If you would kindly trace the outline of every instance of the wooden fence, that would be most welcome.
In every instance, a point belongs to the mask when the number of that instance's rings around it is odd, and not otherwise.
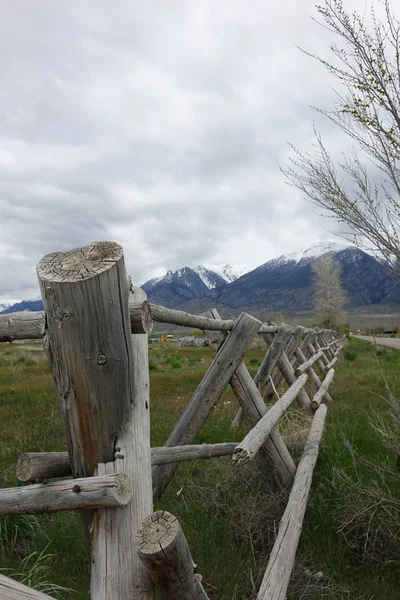
[[[154,600],[154,583],[164,598],[178,600],[207,598],[177,518],[165,511],[153,512],[153,494],[162,495],[181,461],[230,455],[239,469],[263,448],[281,486],[293,486],[258,596],[259,600],[284,600],[298,543],[327,410],[323,400],[331,401],[328,389],[334,375],[334,366],[344,342],[333,331],[264,323],[243,312],[236,320],[222,320],[215,309],[197,316],[148,303],[142,289],[130,286],[125,269],[122,248],[112,242],[96,242],[85,247],[47,255],[39,263],[37,271],[45,308],[44,313],[18,313],[0,316],[0,341],[43,338],[58,396],[66,433],[68,453],[25,453],[17,462],[18,478],[32,485],[0,490],[0,515],[28,514],[62,510],[79,510],[90,557],[91,573],[91,599],[96,600]],[[150,448],[148,338],[154,321],[199,328],[207,332],[215,358],[164,446],[159,448]],[[252,427],[241,443],[191,444],[229,383],[241,406],[232,426],[246,416]],[[277,427],[278,421],[294,400],[314,418],[301,460],[296,466]],[[254,380],[242,360],[257,334],[263,338],[269,348]],[[0,575],[0,597],[11,600],[50,598]],[[73,479],[40,483],[44,480],[69,476]],[[277,391],[283,384],[286,390],[279,398]]]

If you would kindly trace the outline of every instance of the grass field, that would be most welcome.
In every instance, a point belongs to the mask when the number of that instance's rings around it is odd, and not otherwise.
[[[383,373],[388,377],[394,395],[400,395],[400,353],[393,350],[380,351],[380,367],[369,343],[353,339],[340,359],[333,391],[334,404],[329,407],[327,423],[297,559],[297,564],[288,596],[289,600],[308,599],[391,600],[397,598],[400,581],[398,573],[400,529],[397,518],[400,493],[398,481],[381,478],[345,448],[345,438],[369,460],[395,468],[397,456],[385,449],[370,421],[376,411],[384,415],[388,412],[386,400],[378,395],[385,392]],[[166,493],[155,507],[170,510],[181,522],[210,599],[219,600],[255,598],[287,497],[287,490],[272,494],[271,479],[262,457],[244,471],[238,472],[226,458],[188,462],[179,468]],[[18,485],[15,475],[15,462],[21,452],[65,450],[65,442],[52,380],[44,354],[36,347],[2,344],[0,348],[0,486],[7,487]],[[78,516],[70,512],[49,516],[0,518],[0,569],[58,598],[87,598],[89,583],[86,555]],[[208,348],[177,348],[172,344],[150,345],[152,446],[162,446],[213,358]],[[232,431],[231,421],[237,409],[235,398],[227,389],[210,419],[196,439],[197,443],[241,440],[247,427]],[[284,434],[309,427],[309,419],[296,408],[281,421]],[[371,503],[363,499],[364,487],[373,487],[375,480],[380,491],[387,485],[395,504],[389,506],[381,498]],[[259,347],[248,352],[246,362],[251,372],[255,373],[265,352]],[[48,581],[73,591],[69,592],[48,587]]]

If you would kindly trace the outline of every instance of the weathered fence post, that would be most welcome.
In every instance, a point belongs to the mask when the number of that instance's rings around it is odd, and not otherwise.
[[[204,377],[165,444],[167,446],[185,445],[191,442],[200,430],[215,406],[232,376],[240,364],[254,337],[260,328],[261,322],[246,313],[241,313],[227,339],[218,352]],[[153,467],[154,490],[156,495],[163,493],[179,464],[172,464]]]
[[[154,598],[153,586],[138,556],[134,541],[138,523],[144,515],[152,513],[150,456],[147,352],[147,334],[136,334],[131,340],[131,326],[129,312],[129,285],[124,263],[122,248],[118,244],[110,242],[95,242],[85,247],[47,255],[40,262],[37,269],[46,315],[45,343],[56,386],[65,427],[73,477],[93,476],[99,463],[116,463],[110,467],[128,476],[132,485],[132,500],[128,508],[114,508],[93,510],[90,529],[91,555],[91,596],[93,600],[150,600]],[[139,506],[142,515],[134,514]]]

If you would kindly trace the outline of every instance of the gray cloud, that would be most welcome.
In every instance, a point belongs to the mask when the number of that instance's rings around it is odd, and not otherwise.
[[[177,0],[143,3],[70,0],[69,4],[17,0],[4,4],[0,26],[0,275],[0,299],[30,297],[36,290],[35,265],[45,253],[85,244],[95,239],[114,239],[124,246],[128,269],[138,283],[164,270],[188,264],[230,262],[256,266],[277,255],[326,238],[325,223],[296,192],[285,184],[278,165],[287,159],[287,140],[306,148],[312,140],[312,119],[320,120],[307,105],[330,106],[332,95],[326,73],[295,47],[295,43],[326,54],[330,38],[308,16],[315,13],[313,1],[283,0],[279,3],[206,0],[182,3]],[[325,122],[323,128],[336,151],[342,143],[342,138]]]

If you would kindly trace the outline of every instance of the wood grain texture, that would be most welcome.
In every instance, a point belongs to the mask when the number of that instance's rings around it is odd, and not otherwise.
[[[312,409],[316,410],[319,406],[322,400],[326,394],[335,374],[335,371],[332,367],[328,372],[325,378],[322,383],[320,388],[317,392],[313,397],[311,403]]]
[[[201,583],[201,577],[197,572],[197,565],[193,562],[187,542],[181,527],[176,517],[165,511],[157,511],[144,520],[136,536],[139,555],[164,600],[209,600]]]
[[[313,421],[303,454],[298,467],[295,480],[292,488],[286,509],[280,523],[277,537],[270,555],[269,562],[256,600],[285,600],[288,586],[302,529],[303,522],[312,481],[312,477],[318,454],[320,441],[322,436],[327,408],[323,403],[316,412]]]
[[[312,366],[308,368],[308,373],[316,391],[320,390],[321,384],[321,380]],[[296,353],[300,362],[305,362],[307,359],[306,355],[303,352],[299,346],[296,350]],[[328,391],[326,391],[324,397],[329,402],[333,401]]]
[[[17,463],[17,475],[20,481],[29,482],[45,479],[71,476],[72,474],[68,452],[44,452],[42,453],[26,453],[20,456]],[[232,455],[234,450],[238,442],[227,442],[225,443],[188,445],[184,446],[168,447],[164,446],[151,448],[151,465],[157,465],[166,464],[191,460],[204,459]],[[120,447],[116,455],[121,456],[123,451]]]
[[[106,600],[110,598],[118,600],[152,600],[154,596],[154,585],[138,555],[135,534],[143,519],[153,512],[150,443],[150,411],[148,353],[148,334],[136,334],[131,336],[131,346],[133,357],[131,372],[134,383],[131,412],[125,428],[115,439],[115,462],[101,467],[124,472],[129,476],[132,484],[131,488],[132,500],[124,511],[117,509],[94,511],[92,523],[92,547],[91,594],[93,600]],[[130,304],[144,301],[146,297],[144,291],[139,288],[133,287],[129,299]]]
[[[224,456],[228,455],[232,455],[234,450],[237,445],[237,442],[224,442],[226,443],[208,444],[202,444],[171,447],[156,447],[151,449],[152,463],[154,465],[168,464],[176,462],[180,462],[190,460],[205,459]]]
[[[106,469],[105,475],[116,468],[127,474],[131,480],[132,501],[128,509],[109,509],[95,510],[84,519],[90,530],[91,554],[91,596],[93,600],[130,600],[135,599],[150,600],[154,598],[152,583],[138,561],[136,549],[132,543],[140,516],[138,508],[146,514],[152,511],[150,456],[147,421],[149,409],[148,393],[149,385],[147,362],[147,334],[137,334],[132,337],[129,304],[129,286],[121,246],[112,242],[96,242],[64,253],[54,253],[45,257],[38,265],[38,276],[44,301],[47,325],[45,343],[56,386],[66,430],[68,448],[73,475],[91,476],[97,467]],[[134,292],[133,303],[144,302],[146,297]],[[122,458],[114,460],[118,453]]]
[[[141,334],[145,333],[148,334],[152,332],[153,326],[153,320],[150,308],[150,305],[147,300],[142,301],[144,302],[134,301],[130,302],[129,308],[131,325],[131,330],[132,334]]]
[[[69,251],[49,254],[40,261],[37,271],[46,313],[46,328],[45,344],[57,391],[64,422],[73,475],[77,477],[92,476],[97,464],[114,460],[116,435],[125,428],[133,401],[134,383],[132,372],[133,361],[128,301],[129,286],[124,264],[122,249],[119,245],[111,242],[95,242],[87,246]]]
[[[42,339],[44,333],[45,321],[44,312],[32,313],[23,311],[4,315],[0,315],[0,342],[10,342],[18,340],[31,339]]]
[[[286,327],[282,327],[278,333],[274,336],[262,363],[254,379],[255,383],[259,390],[263,389],[265,385],[269,380],[275,368],[282,353],[288,344],[291,338],[292,332],[291,328]]]
[[[239,402],[240,406],[244,414],[252,425],[255,425],[267,410],[264,402],[256,385],[243,362],[242,362],[230,380],[230,385]],[[279,481],[285,485],[290,484],[293,480],[296,469],[295,465],[279,431],[275,427],[265,442],[263,447],[272,462],[272,467],[278,476]],[[212,347],[218,348],[224,339],[225,334],[222,332],[213,332],[208,334]],[[212,318],[219,318],[218,310],[212,309],[206,313]]]
[[[24,487],[6,488],[0,489],[0,515],[41,514],[51,512],[105,507],[126,506],[131,499],[130,482],[126,475],[117,473],[108,476],[83,478],[39,484],[29,485]]]
[[[234,320],[224,320],[220,319],[216,320],[202,316],[195,315],[182,311],[151,304],[151,313],[154,321],[182,326],[197,328],[202,330],[231,331],[234,325]]]
[[[286,381],[289,386],[291,386],[295,383],[297,379],[293,368],[288,358],[283,351],[279,360],[278,364],[282,374]],[[311,412],[311,402],[309,397],[305,390],[301,389],[297,396],[297,401],[301,407],[305,409],[307,412]]]
[[[254,458],[277,423],[283,414],[297,396],[306,383],[308,378],[307,374],[303,374],[299,378],[281,397],[266,413],[246,436],[240,444],[235,448],[233,456],[233,461],[240,465],[248,462]]]
[[[308,370],[310,367],[322,357],[322,353],[323,352],[319,351],[310,358],[303,363],[298,366],[296,370],[298,374],[301,374]]]
[[[54,598],[18,582],[5,576],[0,574],[0,598],[3,600],[54,600]]]
[[[17,462],[16,468],[17,476],[20,481],[29,482],[37,480],[71,476],[72,474],[70,459],[67,452],[34,452],[32,453],[25,453],[20,456]]]
[[[317,364],[319,368],[322,375],[325,376],[327,371],[326,370],[325,362],[323,361],[321,356],[321,358],[317,360]],[[312,355],[316,354],[318,351],[316,347],[311,340],[308,345],[309,350],[311,354]]]
[[[201,429],[238,366],[241,362],[247,349],[261,326],[261,322],[249,315],[242,313],[237,320],[234,327],[226,340],[215,356],[214,360],[170,436],[165,445],[170,446],[184,445],[190,443]],[[158,496],[164,491],[177,467],[177,464],[154,467],[153,474],[155,485],[155,492]]]

